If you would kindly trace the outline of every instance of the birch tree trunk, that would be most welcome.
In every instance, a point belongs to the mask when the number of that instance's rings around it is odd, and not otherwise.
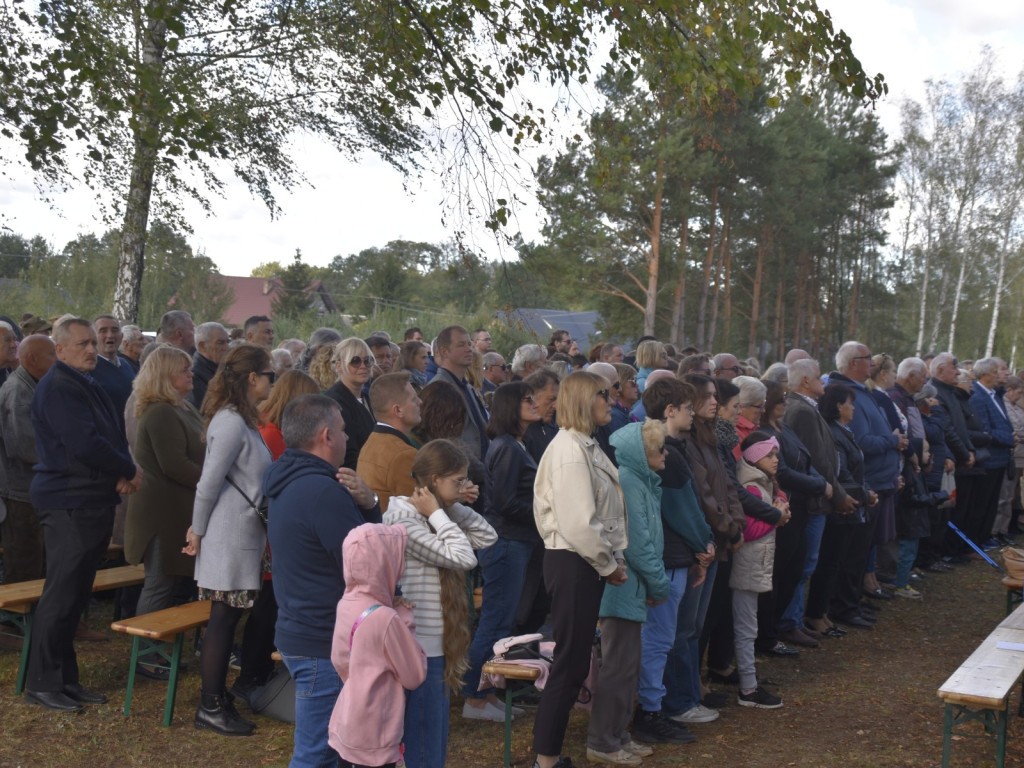
[[[696,336],[695,345],[703,351],[707,349],[705,337],[705,317],[711,272],[714,252],[717,216],[718,185],[713,185],[709,214],[709,223],[708,246],[704,261],[702,286],[698,309]]]
[[[167,29],[166,22],[147,13],[142,17],[148,19],[142,42],[143,53],[138,86],[140,104],[136,111],[136,123],[133,133],[134,146],[130,180],[122,228],[119,262],[115,288],[113,314],[123,323],[137,323],[148,225],[158,149],[161,141],[163,109],[158,103],[163,74]]]
[[[690,193],[693,185],[688,182],[685,186],[684,198],[686,211],[682,217],[680,237],[680,262],[679,273],[673,297],[673,309],[670,333],[670,343],[678,346],[683,344],[685,339],[684,331],[688,252],[689,212]]]
[[[663,195],[665,176],[665,164],[663,159],[659,158],[657,162],[655,199],[650,228],[650,249],[648,257],[648,279],[647,283],[644,319],[644,335],[654,335],[655,329],[660,262],[660,240],[663,212]]]
[[[710,326],[708,332],[708,347],[714,349],[717,327],[718,311],[720,296],[722,292],[722,275],[729,234],[729,217],[730,207],[726,206],[723,212],[723,223],[721,240],[714,266],[714,293],[712,299]]]

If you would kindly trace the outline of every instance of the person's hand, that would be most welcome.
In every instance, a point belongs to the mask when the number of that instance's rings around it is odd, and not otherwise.
[[[742,547],[744,543],[744,539],[742,535],[738,537],[737,542],[732,542],[728,545],[728,549],[734,552],[738,550]]]
[[[442,506],[431,491],[425,487],[418,487],[414,491],[410,499],[416,509],[423,517],[428,518]]]
[[[897,491],[901,491],[904,489],[905,485],[905,480],[903,476],[901,475],[898,479]]]
[[[856,511],[858,504],[856,499],[851,495],[847,495],[843,503],[837,511],[841,514],[850,514]]]
[[[699,563],[690,567],[688,572],[689,576],[689,586],[694,588],[701,586],[705,582],[707,574],[707,568]]]
[[[626,571],[626,567],[624,563],[619,563],[614,571],[605,577],[606,582],[614,586],[619,586],[625,583],[628,579],[628,575]]]
[[[130,481],[123,477],[118,479],[115,490],[118,494],[123,495],[127,495],[131,493],[130,487],[131,489]]]
[[[791,519],[791,513],[787,505],[782,511],[779,522],[777,523],[777,527],[781,527],[788,523]]]
[[[201,536],[193,532],[191,525],[186,534],[186,546],[182,548],[181,553],[192,556],[197,556],[200,550]]]
[[[873,507],[877,505],[879,498],[876,492],[872,491],[868,491],[868,506]]]
[[[339,483],[347,489],[358,507],[362,509],[368,509],[374,507],[374,493],[365,482],[357,473],[349,468],[342,467],[337,470],[336,477]]]
[[[976,457],[973,451],[969,453],[969,458],[966,464],[967,468],[970,468],[974,466],[976,462]]]
[[[461,492],[461,502],[467,505],[471,505],[479,499],[480,491],[480,487],[468,480],[467,481]]]
[[[906,436],[900,432],[898,428],[893,430],[893,434],[897,436],[898,440],[898,450],[902,452],[909,446],[909,442]]]
[[[704,553],[695,553],[695,558],[698,564],[706,569],[714,560],[714,554]]]
[[[646,602],[647,606],[654,607],[665,603],[667,598],[660,600],[653,600],[647,597]]]
[[[955,471],[955,464],[953,460],[947,457],[944,462],[944,472],[949,473]]]
[[[831,483],[826,482],[826,486],[824,496],[826,500],[831,500],[833,496],[834,492],[833,487]]]

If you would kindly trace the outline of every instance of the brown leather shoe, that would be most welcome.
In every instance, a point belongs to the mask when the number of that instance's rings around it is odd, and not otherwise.
[[[779,633],[779,638],[785,642],[794,645],[810,648],[816,648],[820,645],[818,641],[806,634],[799,628],[794,629]]]

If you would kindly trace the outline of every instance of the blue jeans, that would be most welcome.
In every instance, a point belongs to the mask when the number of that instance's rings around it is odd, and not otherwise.
[[[669,597],[663,604],[648,607],[647,618],[641,632],[641,663],[639,675],[639,702],[642,710],[650,712],[660,711],[665,694],[664,673],[668,657],[675,639],[680,605],[687,591],[688,583],[688,568],[676,568],[667,570],[670,586]]]
[[[904,588],[909,586],[909,582],[910,574],[918,552],[919,542],[918,538],[907,539],[901,538],[898,541],[899,558],[895,580],[895,587]]]
[[[690,710],[701,703],[699,642],[708,608],[718,564],[716,560],[708,569],[705,582],[698,588],[688,588],[680,604],[674,644],[667,659],[663,680],[666,693],[662,701],[662,709],[670,716]]]
[[[406,694],[405,720],[404,729],[405,763],[408,768],[443,768],[446,760],[449,726],[449,690],[444,681],[444,656],[427,658],[427,675],[423,684]]]
[[[527,566],[534,548],[534,543],[500,538],[496,543],[477,552],[477,558],[482,570],[483,581],[482,600],[478,626],[468,653],[469,667],[465,675],[462,693],[467,697],[482,698],[495,689],[478,690],[483,664],[493,656],[493,642],[511,635],[522,590]]]
[[[342,688],[342,682],[329,658],[294,656],[282,653],[282,658],[296,684],[294,746],[289,768],[336,768],[340,757],[328,744],[328,732],[331,716]]]
[[[792,598],[778,623],[778,631],[783,632],[803,626],[805,607],[806,587],[817,566],[822,538],[826,522],[826,515],[822,514],[808,515],[804,533],[806,544],[806,552],[803,571]]]

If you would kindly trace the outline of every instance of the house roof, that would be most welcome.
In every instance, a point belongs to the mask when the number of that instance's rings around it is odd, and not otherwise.
[[[274,278],[249,277],[218,275],[221,280],[233,290],[235,301],[223,314],[223,321],[229,325],[240,326],[251,316],[258,315],[273,316],[273,302],[275,293],[282,288],[280,281]],[[312,297],[317,294],[326,312],[336,312],[337,309],[320,280],[314,280],[305,290]]]
[[[587,346],[600,338],[597,326],[602,318],[597,311],[570,311],[555,309],[531,308],[518,308],[507,312],[502,311],[497,314],[510,322],[520,322],[539,337],[542,343],[547,344],[553,331],[560,328],[568,331],[572,338],[578,341],[581,346]]]

